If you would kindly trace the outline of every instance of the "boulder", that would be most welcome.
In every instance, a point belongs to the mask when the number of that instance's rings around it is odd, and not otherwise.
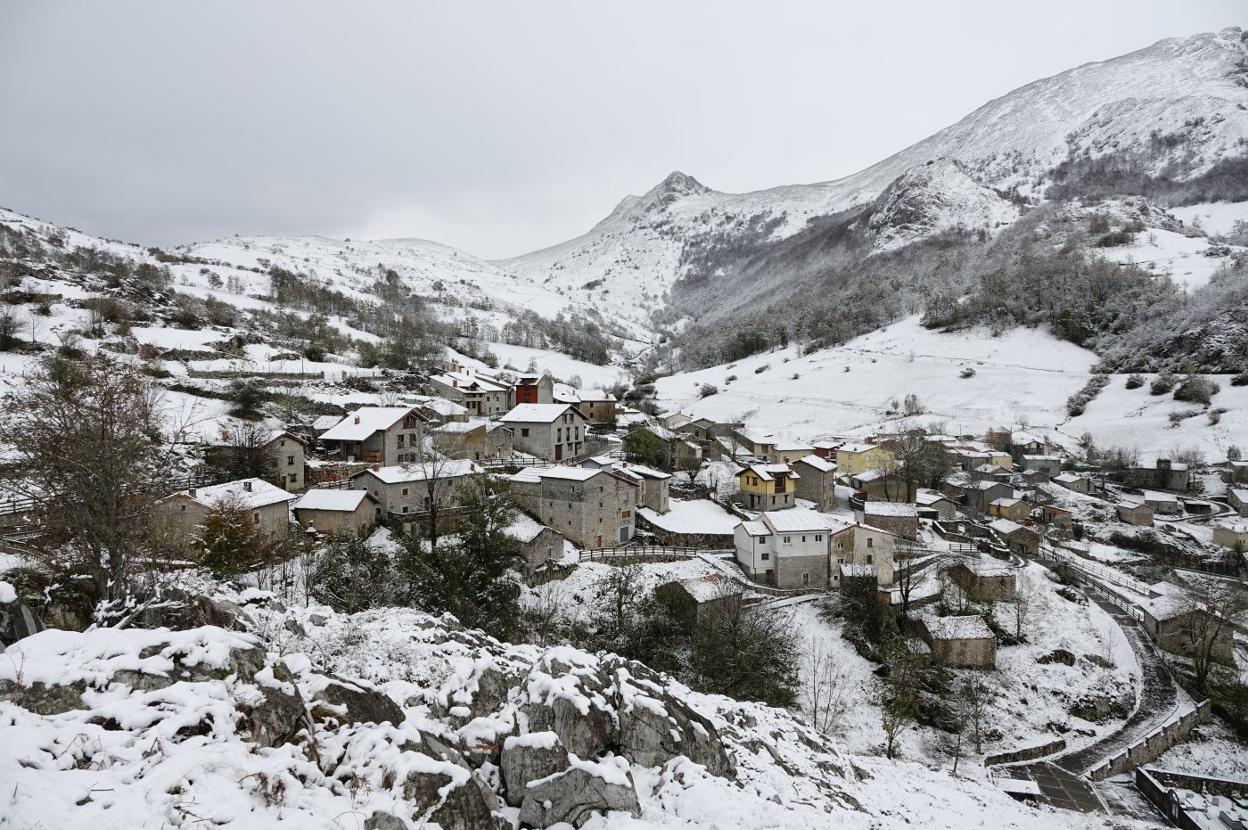
[[[165,589],[151,605],[139,613],[133,622],[134,627],[154,629],[164,627],[173,630],[185,630],[206,626],[216,626],[221,628],[240,630],[247,628],[248,619],[242,607],[234,603],[178,589]]]
[[[506,801],[510,806],[517,807],[522,805],[529,782],[546,778],[569,768],[569,755],[553,732],[540,732],[508,737],[504,742],[500,759],[500,769]]]
[[[411,772],[403,782],[403,797],[413,805],[413,818],[418,827],[423,822],[433,822],[445,830],[496,830],[497,825],[492,812],[491,805],[484,795],[483,786],[472,773],[458,783],[451,775],[439,772]]]
[[[530,732],[554,732],[567,751],[580,757],[591,758],[597,757],[616,744],[617,734],[615,719],[610,711],[591,702],[583,713],[572,699],[558,697],[551,700],[527,703],[520,708],[526,718]]]
[[[628,812],[635,817],[640,817],[640,805],[629,773],[620,766],[613,765],[611,759],[600,764],[582,762],[562,773],[539,781],[528,787],[519,813],[520,825],[543,828],[565,821],[576,827],[582,826],[597,813],[612,811]]]
[[[312,696],[312,715],[335,718],[340,724],[363,723],[381,723],[388,722],[396,726],[401,724],[405,718],[405,714],[395,701],[381,691],[331,675],[328,684]]]
[[[53,715],[75,710],[84,710],[88,708],[81,697],[87,686],[83,680],[64,685],[47,685],[41,682],[36,682],[29,685],[20,685],[10,680],[0,680],[0,701],[6,701],[39,715]]]
[[[621,754],[631,762],[648,767],[662,766],[674,758],[683,756],[706,767],[711,774],[722,777],[733,777],[735,769],[713,724],[682,701],[667,695],[657,699],[636,700],[622,705],[619,714],[619,743]]]
[[[30,608],[16,597],[8,583],[0,583],[0,644],[0,651],[20,640],[44,629],[44,625]],[[2,589],[7,587],[8,591]]]
[[[306,707],[289,671],[279,662],[273,666],[272,673],[275,682],[258,686],[263,699],[244,710],[247,714],[247,723],[250,727],[252,739],[261,746],[276,747],[292,741],[302,729],[310,727],[310,721]]]
[[[364,830],[409,830],[410,825],[402,819],[390,813],[382,811],[375,811],[364,823]]]
[[[1069,709],[1071,715],[1093,723],[1099,723],[1106,720],[1118,720],[1130,717],[1135,707],[1135,696],[1132,690],[1126,689],[1115,692],[1090,693],[1076,700]]]
[[[1074,654],[1067,650],[1058,648],[1047,654],[1041,656],[1037,658],[1037,662],[1041,664],[1047,664],[1060,663],[1067,666],[1074,666],[1076,658]]]

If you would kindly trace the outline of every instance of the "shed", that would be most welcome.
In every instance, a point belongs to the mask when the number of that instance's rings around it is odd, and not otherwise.
[[[294,516],[301,527],[314,529],[319,533],[331,536],[338,535],[366,536],[374,526],[379,501],[370,493],[364,489],[354,490],[314,488],[306,492],[293,504]]]
[[[932,649],[933,660],[951,667],[988,668],[995,667],[996,637],[982,617],[978,615],[944,617],[927,617],[922,620],[925,633],[924,638]]]
[[[1142,502],[1136,503],[1121,503],[1116,506],[1117,515],[1119,520],[1125,523],[1135,525],[1152,526],[1154,517],[1154,511],[1152,507]]]
[[[744,591],[742,586],[723,574],[712,573],[705,576],[669,582],[656,589],[656,598],[665,603],[686,628],[691,629],[709,614],[730,613],[739,607]]]

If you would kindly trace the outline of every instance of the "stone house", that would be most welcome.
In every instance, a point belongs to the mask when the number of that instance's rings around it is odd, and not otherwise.
[[[153,521],[163,531],[169,533],[175,544],[191,544],[200,538],[204,521],[213,510],[228,507],[246,511],[266,535],[274,539],[284,538],[289,534],[290,516],[290,503],[296,496],[262,479],[250,478],[206,487],[183,490],[161,499],[152,508]]]
[[[1024,499],[1010,497],[994,499],[989,505],[988,516],[993,517],[1005,518],[1021,524],[1027,521],[1031,512],[1031,505]]]
[[[671,581],[658,587],[654,595],[670,609],[686,630],[690,630],[702,619],[713,614],[731,613],[740,607],[744,591],[742,586],[720,573],[712,573],[702,577]]]
[[[1229,488],[1227,496],[1228,505],[1242,517],[1248,517],[1248,488]]]
[[[494,418],[503,414],[511,407],[514,395],[511,384],[499,378],[462,367],[455,367],[451,371],[431,376],[430,381],[434,391],[440,396],[458,403],[466,408],[470,416]]]
[[[615,424],[617,419],[617,400],[614,394],[601,389],[578,390],[577,396],[579,400],[578,409],[591,426],[607,426]]]
[[[581,548],[607,548],[626,544],[634,537],[640,485],[636,480],[615,470],[562,466],[545,468],[525,468],[510,478],[513,496],[518,505],[538,519],[543,524],[557,531]]]
[[[246,428],[242,433],[232,436],[230,429],[221,432],[222,445],[208,447],[205,452],[205,460],[212,464],[259,473],[269,482],[290,492],[301,492],[306,486],[305,468],[306,462],[306,441],[292,432],[281,430],[267,430],[260,428]],[[330,416],[336,424],[340,419],[335,416]]]
[[[737,477],[739,489],[738,498],[742,506],[749,510],[768,511],[780,510],[794,507],[796,495],[796,481],[801,477],[786,464],[764,464],[760,463],[747,466],[738,472]]]
[[[374,466],[352,475],[349,480],[354,488],[367,490],[376,500],[375,509],[377,516],[398,523],[404,531],[428,515],[435,502],[438,510],[443,512],[448,526],[454,526],[454,513],[460,507],[459,490],[470,478],[483,472],[481,467],[467,459],[447,460],[437,459],[421,464]]]
[[[984,463],[975,468],[970,471],[973,479],[977,481],[991,480],[1006,483],[1011,481],[1012,475],[1010,471],[997,465],[990,463]]]
[[[1222,625],[1215,636],[1214,629],[1219,627],[1205,619],[1208,613],[1205,609],[1175,594],[1164,594],[1149,600],[1143,606],[1143,626],[1150,637],[1162,650],[1181,655],[1191,655],[1195,645],[1201,643],[1207,635],[1212,637],[1213,645],[1210,656],[1213,661],[1225,665],[1234,666],[1233,626],[1229,624]]]
[[[811,455],[814,448],[806,444],[785,440],[777,442],[772,448],[767,460],[773,463],[786,463],[791,465],[798,460]]]
[[[860,574],[864,568],[868,568],[874,573],[877,585],[881,587],[888,587],[893,584],[895,571],[895,552],[896,536],[882,529],[855,523],[832,531],[830,538],[830,570],[832,587],[839,587],[848,569],[856,569]]]
[[[643,440],[648,436],[653,438],[661,448],[660,454],[665,465],[675,470],[696,470],[701,466],[704,456],[703,447],[693,439],[656,423],[639,425],[631,430],[630,437],[634,435]]]
[[[909,503],[869,500],[864,503],[860,519],[861,523],[886,531],[904,539],[915,540],[918,534],[918,509],[916,504]]]
[[[1039,455],[1024,455],[1022,461],[1023,469],[1028,471],[1037,470],[1043,470],[1050,479],[1061,474],[1063,461],[1062,456],[1041,454]]]
[[[351,535],[366,537],[375,525],[379,501],[366,490],[351,490],[315,488],[308,491],[294,503],[293,509],[297,524],[306,529],[310,528],[325,536]]]
[[[1228,461],[1225,466],[1222,473],[1222,480],[1229,484],[1248,484],[1248,461],[1242,460],[1238,461]]]
[[[1041,522],[1047,525],[1068,529],[1073,528],[1073,516],[1071,511],[1053,504],[1041,505]]]
[[[514,388],[514,405],[530,403],[535,404],[549,404],[554,403],[554,380],[548,372],[541,374],[523,374],[518,376]]]
[[[661,514],[669,511],[670,499],[670,474],[641,465],[631,464],[619,464],[614,467],[620,472],[635,479],[640,485],[638,505]]]
[[[305,470],[306,446],[304,441],[290,432],[280,431],[274,433],[264,445],[263,449],[271,469],[272,481],[290,492],[301,492],[305,487]]]
[[[920,517],[944,520],[953,519],[956,513],[956,506],[953,501],[943,494],[935,490],[920,487],[916,492],[916,504]]]
[[[946,666],[958,668],[995,668],[996,637],[982,617],[978,615],[944,617],[924,617],[921,622],[923,637],[931,649],[933,661]]]
[[[1154,518],[1154,509],[1141,501],[1137,503],[1121,503],[1116,506],[1117,517],[1122,522],[1133,525],[1152,526]]]
[[[512,430],[512,440],[514,447],[521,451],[549,461],[571,460],[585,452],[588,423],[584,415],[574,406],[564,403],[518,405],[501,417],[500,421]]]
[[[440,454],[450,458],[479,461],[509,456],[513,453],[512,430],[498,422],[477,418],[464,421],[450,421],[430,429],[431,446]]]
[[[694,440],[705,443],[713,441],[722,431],[717,423],[707,418],[697,418],[688,421],[674,428],[677,432],[691,436]]]
[[[1180,514],[1183,510],[1182,505],[1175,494],[1165,492],[1145,490],[1143,494],[1143,500],[1146,505],[1152,508],[1155,513],[1165,515]]]
[[[1248,521],[1224,521],[1214,526],[1212,536],[1213,543],[1217,545],[1241,552],[1248,551]]]
[[[835,459],[839,474],[843,476],[855,476],[870,470],[886,472],[895,464],[895,455],[893,451],[884,447],[868,444],[848,443],[837,446]]]
[[[870,469],[848,477],[849,486],[866,499],[887,500],[890,494],[889,480],[888,473],[883,470],[875,469]]]
[[[543,525],[525,513],[517,512],[514,521],[503,532],[520,542],[520,554],[528,568],[536,568],[548,562],[561,561],[564,550],[564,537],[556,531]]]
[[[1184,492],[1189,488],[1191,479],[1188,465],[1180,462],[1174,462],[1166,458],[1158,458],[1152,466],[1143,465],[1125,471],[1122,477],[1127,484],[1140,488],[1154,488]]]
[[[1015,573],[1013,569],[994,559],[979,558],[981,559],[962,559],[955,562],[946,571],[950,578],[963,589],[969,597],[980,602],[991,602],[1011,600],[1016,596],[1017,590]]]
[[[988,527],[995,532],[1012,552],[1024,556],[1034,556],[1038,553],[1040,538],[1038,532],[1023,526],[1012,520],[1004,518],[996,518],[988,523]]]
[[[337,451],[343,459],[388,466],[415,461],[420,454],[427,421],[414,407],[363,407],[349,414],[336,425],[321,435],[320,442],[332,451]]]
[[[1075,492],[1086,494],[1090,493],[1092,488],[1092,482],[1088,477],[1070,472],[1066,472],[1053,477],[1052,481],[1059,485]]]
[[[992,480],[976,481],[970,488],[965,489],[967,509],[977,515],[988,515],[991,503],[999,499],[1013,499],[1015,495],[1013,487],[1006,483]]]
[[[820,456],[809,454],[792,462],[791,468],[797,475],[795,492],[797,497],[814,503],[818,510],[832,510],[836,503],[836,464]]]

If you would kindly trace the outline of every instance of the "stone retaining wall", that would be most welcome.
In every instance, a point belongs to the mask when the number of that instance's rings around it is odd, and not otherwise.
[[[1088,771],[1087,777],[1095,782],[1118,775],[1152,762],[1169,749],[1184,740],[1196,726],[1209,720],[1211,715],[1210,701],[1204,700],[1194,709],[1176,719],[1170,720],[1120,753]]]
[[[985,767],[1003,764],[1037,760],[1061,751],[1066,748],[1066,740],[1058,739],[1048,743],[1036,746],[1021,748],[1013,751],[986,756],[983,762]]]

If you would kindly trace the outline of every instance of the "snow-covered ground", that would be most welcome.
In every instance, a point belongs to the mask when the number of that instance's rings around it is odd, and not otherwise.
[[[1232,231],[1236,223],[1241,221],[1248,222],[1248,202],[1215,202],[1171,208],[1168,211],[1185,222],[1209,234],[1226,235]]]
[[[1191,237],[1168,230],[1150,228],[1138,234],[1131,244],[1096,250],[1097,254],[1113,262],[1137,264],[1154,273],[1168,275],[1175,284],[1191,290],[1205,286],[1215,272],[1229,261],[1228,255],[1216,256],[1210,255],[1211,241],[1204,237]],[[1229,245],[1231,253],[1242,253],[1244,249]]]

